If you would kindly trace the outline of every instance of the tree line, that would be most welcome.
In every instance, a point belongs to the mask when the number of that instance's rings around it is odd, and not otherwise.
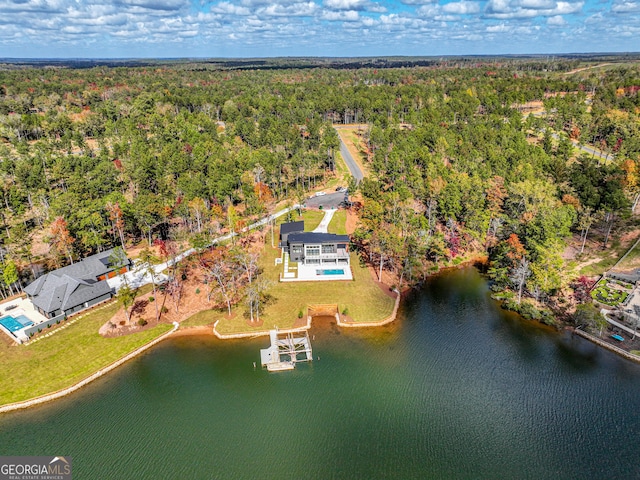
[[[358,187],[363,200],[354,244],[379,273],[394,272],[400,286],[417,281],[444,262],[452,262],[471,252],[489,253],[494,283],[547,302],[563,284],[561,254],[570,235],[577,232],[585,242],[596,227],[610,233],[638,200],[638,89],[640,74],[634,65],[566,74],[576,61],[548,68],[549,60],[496,60],[489,62],[444,61],[411,68],[282,68],[271,70],[228,70],[207,65],[187,64],[111,68],[104,66],[80,70],[32,68],[0,71],[0,173],[2,180],[2,228],[0,238],[6,292],[16,288],[10,261],[23,280],[109,247],[159,239],[205,244],[224,230],[234,230],[271,210],[278,202],[304,198],[306,192],[334,176],[338,137],[331,124],[356,122],[368,125],[362,132],[362,151],[372,175]],[[578,151],[571,141],[596,145],[612,156],[606,163]],[[544,102],[545,115],[524,117],[521,106],[532,101]]]

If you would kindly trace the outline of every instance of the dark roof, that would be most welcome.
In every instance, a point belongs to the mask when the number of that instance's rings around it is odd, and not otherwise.
[[[31,298],[31,302],[36,306],[48,313],[58,310],[68,310],[111,292],[111,288],[106,281],[86,280],[74,278],[67,275],[58,276],[52,272],[41,278],[45,278],[38,294]]]
[[[110,258],[113,254],[113,248],[86,258],[79,262],[53,271],[40,277],[23,289],[31,298],[32,303],[46,312],[52,312],[59,309],[67,310],[110,292],[111,288],[106,281],[97,281],[97,277],[114,270],[115,265],[111,265]]]
[[[296,221],[294,222],[290,222],[281,224],[280,229],[280,234],[287,234],[295,232],[304,232],[304,221]]]
[[[327,233],[309,232],[303,233],[296,233],[288,235],[288,243],[302,243],[306,244],[317,243],[332,243],[341,242],[348,243],[349,239],[348,235],[340,235]]]

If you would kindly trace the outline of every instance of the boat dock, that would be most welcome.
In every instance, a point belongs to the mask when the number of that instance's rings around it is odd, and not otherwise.
[[[306,362],[313,360],[311,345],[307,331],[295,334],[304,336],[296,336],[292,333],[280,333],[276,330],[269,330],[271,344],[269,348],[261,349],[261,363],[263,367],[266,366],[268,371],[277,371],[290,370],[294,369],[297,362]]]

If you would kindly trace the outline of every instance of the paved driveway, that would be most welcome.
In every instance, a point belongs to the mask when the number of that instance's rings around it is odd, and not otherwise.
[[[327,192],[326,195],[319,196],[315,196],[306,200],[304,205],[309,208],[318,208],[322,207],[324,209],[335,209],[339,208],[340,204],[346,200],[347,200],[347,192]]]

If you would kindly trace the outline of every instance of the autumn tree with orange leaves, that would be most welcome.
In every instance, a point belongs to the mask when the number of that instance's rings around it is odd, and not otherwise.
[[[66,256],[69,260],[72,265],[73,263],[72,254],[74,239],[69,232],[67,222],[63,217],[60,216],[55,219],[51,225],[51,245],[58,254]]]
[[[121,208],[118,202],[108,202],[105,206],[106,210],[108,211],[112,226],[112,233],[117,233],[121,242],[122,247],[124,248],[124,226],[123,213]]]

